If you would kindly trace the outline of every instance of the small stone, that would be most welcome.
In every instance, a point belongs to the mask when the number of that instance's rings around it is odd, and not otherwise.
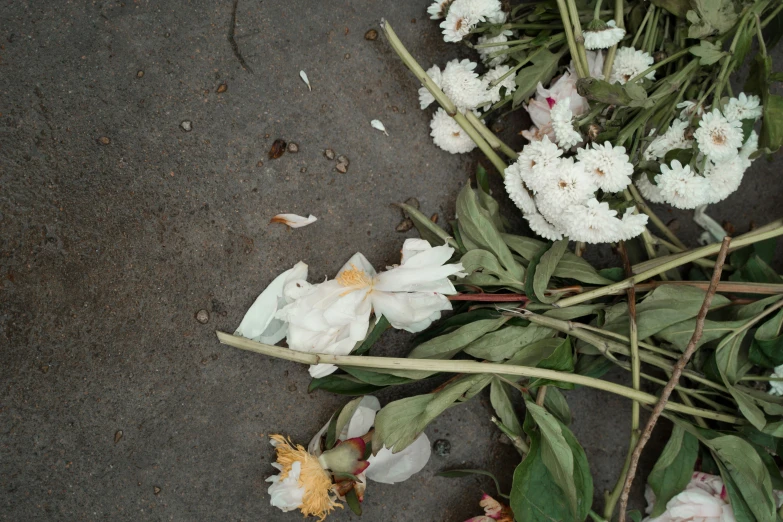
[[[414,225],[413,220],[409,219],[406,218],[398,224],[395,230],[402,233],[406,232],[412,229]]]
[[[433,449],[438,456],[445,457],[450,454],[451,448],[451,444],[448,440],[444,439],[437,439],[433,444]]]
[[[430,218],[430,219],[433,223],[437,223],[439,218],[439,215],[436,213],[434,213]]]
[[[392,112],[396,113],[399,112],[399,108],[396,106],[392,106],[391,108]]]
[[[160,487],[156,486],[154,486],[153,491],[154,491],[154,495],[159,495],[161,491],[162,491]]]
[[[324,151],[324,155],[327,159],[332,160],[336,159],[335,158],[335,152],[331,149],[325,149]]]
[[[413,197],[411,197],[405,201],[405,204],[414,208],[417,210],[421,209],[420,208],[420,204],[417,198]]]
[[[293,392],[297,391],[297,387],[296,384],[293,383],[289,385],[288,388],[289,391]]]
[[[264,162],[260,160],[259,160],[256,165],[258,167],[262,167],[264,164]]]
[[[227,91],[227,83],[224,82],[217,87],[216,93],[221,94]]]
[[[286,150],[287,144],[285,140],[281,139],[276,139],[273,143],[268,155],[270,159],[277,159],[281,157]]]
[[[122,439],[123,435],[123,431],[121,430],[119,430],[115,432],[114,438],[114,442],[115,444],[119,442]]]
[[[195,318],[198,322],[202,324],[206,324],[209,322],[210,316],[208,311],[204,309],[200,309],[195,315]]]
[[[350,53],[347,53],[344,55],[344,59],[350,59],[351,56]]]
[[[307,168],[306,167],[303,167],[300,169],[300,173],[305,173],[307,172]]]
[[[299,148],[297,144],[293,142],[290,142],[288,145],[287,149],[289,153],[297,153],[299,152]]]
[[[106,137],[107,136],[102,136],[97,139],[97,142],[102,145],[106,145],[110,144],[111,141],[110,138]]]
[[[49,372],[50,366],[48,365],[42,365],[40,368],[41,372],[45,374]]]
[[[378,34],[377,30],[373,29],[370,29],[365,33],[364,38],[369,41],[373,41],[377,39],[378,38]]]
[[[349,159],[346,156],[342,155],[341,155],[337,157],[338,164],[339,163],[341,163],[348,167],[350,163]]]
[[[337,171],[343,174],[345,174],[347,171],[347,165],[343,163],[338,163],[335,168]]]
[[[138,78],[142,78],[144,75],[145,74],[143,70],[138,70],[136,76]]]
[[[190,132],[192,129],[192,122],[189,120],[183,120],[180,124],[180,128],[185,132]]]

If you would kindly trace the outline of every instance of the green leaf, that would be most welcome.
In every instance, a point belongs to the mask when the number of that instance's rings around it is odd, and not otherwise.
[[[511,357],[529,345],[553,335],[553,330],[533,324],[525,327],[517,326],[507,326],[501,329],[485,334],[465,347],[464,352],[476,358],[497,362]]]
[[[349,492],[345,494],[346,503],[347,503],[352,512],[358,516],[362,516],[362,511],[361,504],[358,498],[356,491],[352,488]]]
[[[373,345],[390,326],[390,324],[385,316],[380,316],[368,333],[364,341],[358,347],[353,350],[352,355],[361,355],[369,351]]]
[[[443,229],[436,224],[428,217],[414,207],[403,203],[397,204],[408,216],[414,224],[419,232],[420,236],[434,246],[441,246],[445,243],[459,252],[459,246],[453,238]]]
[[[380,390],[382,387],[367,384],[349,375],[339,374],[332,374],[322,378],[312,379],[308,388],[308,393],[321,389],[329,392],[346,395],[360,395],[371,394]]]
[[[351,419],[353,415],[358,407],[362,397],[358,397],[345,404],[342,408],[333,415],[328,426],[326,436],[326,449],[332,449],[337,441],[337,438]]]
[[[713,34],[722,34],[731,29],[738,19],[732,0],[690,0],[693,10],[686,12],[686,17],[691,24],[688,33],[688,38],[700,39]]]
[[[577,81],[577,91],[579,95],[593,101],[610,105],[625,106],[630,106],[635,100],[628,91],[621,84],[612,84],[607,81],[590,77],[588,78],[582,78]]]
[[[707,66],[717,62],[728,53],[722,51],[721,47],[706,40],[701,40],[699,45],[690,47],[689,50],[691,54],[700,58],[699,64],[703,66]]]
[[[783,364],[783,309],[760,326],[755,332],[754,339],[749,352],[749,360],[759,366],[771,369]]]
[[[763,260],[756,254],[751,254],[743,266],[732,274],[729,279],[733,281],[740,281],[779,284],[783,283],[783,278],[779,275]]]
[[[665,9],[672,14],[683,19],[690,8],[689,0],[652,0],[652,4]]]
[[[515,434],[522,436],[523,434],[522,427],[519,421],[511,400],[510,385],[493,376],[490,387],[490,400],[494,410],[501,422]]]
[[[696,318],[683,321],[670,326],[657,333],[656,336],[672,344],[681,351],[684,351],[690,341],[696,325]],[[697,348],[707,343],[720,338],[746,323],[748,320],[726,321],[714,321],[709,319],[704,321],[704,332],[697,344]]]
[[[545,311],[543,315],[557,319],[569,321],[578,318],[596,314],[603,310],[603,304],[598,304],[576,305],[565,308],[553,309]]]
[[[763,114],[762,129],[759,144],[773,152],[778,150],[783,144],[783,96],[775,94],[769,94],[764,101]]]
[[[413,379],[401,377],[389,374],[381,373],[374,371],[370,369],[346,367],[342,369],[360,381],[374,386],[383,387],[405,384],[413,382]]]
[[[459,313],[441,321],[420,333],[414,337],[414,343],[420,344],[459,327],[481,319],[492,319],[500,317],[500,312],[496,310],[483,308],[463,313]]]
[[[452,332],[440,336],[420,344],[409,353],[408,357],[412,358],[427,359],[449,359],[461,351],[472,342],[489,332],[491,332],[499,328],[509,320],[508,316],[495,319],[487,319],[474,321],[463,326]]]
[[[555,387],[549,387],[546,392],[544,403],[544,407],[562,423],[567,426],[572,422],[571,412],[565,397],[559,389]]]
[[[548,245],[545,244],[531,260],[528,265],[524,282],[524,293],[530,298],[532,302],[539,302],[539,301],[534,289],[534,277],[542,256],[545,254],[548,249]]]
[[[477,249],[469,251],[463,255],[460,261],[464,268],[465,273],[469,276],[458,281],[464,284],[473,282],[477,279],[474,275],[478,272],[484,276],[489,276],[489,280],[485,277],[481,286],[503,286],[512,288],[520,291],[524,289],[524,278],[518,279],[511,273],[503,268],[494,254],[485,250]],[[524,270],[520,266],[520,270],[524,275]]]
[[[536,55],[531,58],[532,64],[521,69],[517,74],[515,80],[517,87],[513,95],[513,107],[516,107],[525,101],[534,93],[539,82],[545,85],[553,78],[557,70],[558,63],[566,49],[555,54],[543,48],[535,51]]]
[[[698,440],[692,435],[684,431],[682,427],[675,425],[669,440],[664,448],[648,478],[648,482],[655,494],[656,500],[651,516],[658,517],[664,512],[670,499],[681,492],[690,481],[698,455]]]
[[[494,482],[498,493],[500,496],[508,498],[508,496],[503,494],[498,480],[495,475],[485,470],[477,469],[455,469],[451,470],[447,470],[437,473],[435,476],[447,478],[460,478],[477,474],[490,477]]]
[[[678,148],[669,150],[665,155],[663,163],[669,165],[675,160],[679,161],[683,165],[687,165],[691,160],[694,154],[693,149],[684,149]]]
[[[568,245],[568,239],[563,239],[554,243],[541,257],[535,271],[533,278],[533,290],[540,301],[546,303],[552,303],[558,300],[559,296],[547,296],[545,293],[550,280],[567,249]]]

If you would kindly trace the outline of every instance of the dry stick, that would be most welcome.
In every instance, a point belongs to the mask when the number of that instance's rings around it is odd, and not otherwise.
[[[725,261],[731,238],[725,237],[722,243],[709,288],[706,293],[704,301],[698,314],[694,331],[683,355],[674,367],[672,375],[662,392],[661,396],[648,421],[634,452],[621,497],[619,522],[624,522],[629,495],[640,457],[645,446],[649,440],[656,423],[661,415],[671,394],[678,382],[684,368],[697,348],[697,344],[703,333],[704,323],[721,276],[723,265]]]

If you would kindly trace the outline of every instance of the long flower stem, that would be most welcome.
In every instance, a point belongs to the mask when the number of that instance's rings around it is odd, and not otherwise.
[[[608,51],[605,60],[603,72],[604,78],[608,80],[610,77],[615,57],[619,44],[619,43],[612,46]],[[615,0],[615,23],[618,28],[624,28],[624,0]]]
[[[565,0],[557,0],[557,4],[562,20],[567,41],[571,56],[572,56],[577,72],[578,78],[584,78],[588,75],[581,60],[579,58],[579,54],[574,35],[574,30],[570,22],[569,11]]]
[[[498,428],[498,429],[510,439],[513,445],[520,455],[524,457],[530,450],[528,445],[520,435],[516,434],[512,431],[496,417],[492,416],[491,420]]]
[[[587,58],[586,51],[584,44],[584,37],[582,31],[579,13],[574,0],[567,0],[567,7],[568,7],[574,32],[574,38],[577,50],[577,55],[573,57],[575,62],[580,61],[587,77],[590,77],[589,63]]]
[[[436,372],[476,374],[514,375],[524,377],[566,382],[594,388],[623,396],[651,406],[657,402],[656,396],[603,380],[576,374],[540,368],[470,361],[435,360],[362,356],[340,356],[299,352],[286,348],[269,345],[218,331],[216,335],[221,343],[249,351],[305,364],[333,364],[338,366],[390,370],[416,370],[428,372]],[[667,410],[733,424],[743,424],[743,420],[734,416],[703,409],[688,407],[678,403],[667,403]]]
[[[518,154],[510,147],[502,141],[491,131],[485,125],[472,111],[466,112],[466,117],[470,124],[475,128],[494,150],[499,150],[512,160],[516,160],[518,158]]]
[[[382,19],[380,24],[390,44],[403,62],[425,86],[441,106],[460,126],[470,137],[493,164],[502,176],[507,166],[477,130],[473,127],[465,116],[459,112],[454,104],[434,82],[403,45],[389,23]]]

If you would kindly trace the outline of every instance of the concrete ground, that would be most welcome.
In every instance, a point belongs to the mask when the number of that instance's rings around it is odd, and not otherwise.
[[[307,394],[308,376],[304,367],[218,345],[213,331],[233,331],[253,299],[275,275],[302,259],[310,265],[312,280],[332,275],[353,252],[362,251],[379,268],[396,261],[402,240],[416,232],[396,233],[401,216],[389,203],[417,197],[426,213],[438,213],[442,223],[453,216],[454,198],[480,156],[452,156],[431,145],[427,113],[418,110],[416,83],[382,38],[368,41],[363,35],[385,16],[422,64],[443,63],[460,49],[443,43],[425,12],[428,0],[249,1],[3,2],[0,8],[0,285],[0,520],[299,520],[270,507],[265,484],[273,454],[266,435],[282,432],[305,444],[345,399],[322,392]],[[481,489],[494,493],[490,480],[435,478],[437,471],[453,467],[485,468],[498,473],[507,492],[516,456],[491,427],[489,399],[484,395],[441,416],[426,430],[431,439],[449,439],[452,453],[433,457],[423,472],[398,486],[370,484],[364,506],[366,521],[461,520],[477,514]],[[597,502],[613,481],[626,451],[628,402],[582,389],[570,394],[577,435],[588,452],[595,477]],[[762,223],[780,215],[779,163],[758,161],[741,191],[713,211],[742,229],[752,220]],[[317,215],[318,223],[296,231],[267,222],[280,211]],[[405,354],[409,347],[407,335],[390,332],[383,341],[381,353]],[[266,153],[278,137],[297,144],[300,151],[270,160]],[[430,389],[430,383],[392,389],[380,394],[382,402]],[[322,154],[327,147],[351,160],[345,174]],[[390,136],[370,128],[371,119],[381,119]],[[694,237],[691,223],[681,214],[684,237]],[[199,310],[209,311],[207,325],[194,319]],[[307,71],[313,91],[300,80],[299,70]],[[333,520],[358,519],[342,511]]]

